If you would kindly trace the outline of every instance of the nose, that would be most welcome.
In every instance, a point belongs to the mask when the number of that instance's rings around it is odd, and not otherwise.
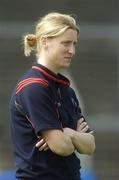
[[[69,49],[69,53],[73,55],[75,55],[75,46],[76,45],[72,44]]]

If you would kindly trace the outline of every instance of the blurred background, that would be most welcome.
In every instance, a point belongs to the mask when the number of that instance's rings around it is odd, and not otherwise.
[[[95,178],[99,180],[119,180],[119,140],[119,83],[119,0],[79,0],[58,0],[60,1],[52,0],[53,1],[45,0],[14,0],[10,1],[6,0],[0,0],[0,176],[0,180],[5,180],[2,177],[3,172],[6,172],[10,170],[15,170],[10,139],[9,122],[9,102],[12,91],[18,79],[24,72],[30,68],[34,60],[34,57],[27,58],[23,55],[22,40],[22,35],[27,32],[34,33],[34,23],[42,16],[51,11],[55,10],[64,13],[72,14],[76,15],[77,19],[80,24],[80,38],[77,49],[77,53],[72,62],[69,72],[74,81],[81,99],[81,105],[88,123],[95,131],[96,143],[96,151],[92,157],[87,157],[84,161],[84,167],[91,169],[96,176]],[[14,179],[7,176],[6,180],[12,180]],[[88,162],[90,165],[87,167]],[[84,180],[87,180],[85,176]],[[88,180],[92,180],[90,177]]]

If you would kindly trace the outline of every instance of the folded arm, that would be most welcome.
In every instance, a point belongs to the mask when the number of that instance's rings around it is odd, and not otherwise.
[[[89,128],[86,122],[83,121],[83,119],[79,119],[81,120],[78,120],[77,126],[77,130],[76,131],[70,128],[64,128],[64,133],[69,137],[70,137],[75,148],[79,153],[84,154],[92,154],[94,152],[95,148],[95,139],[93,133],[93,131],[92,131],[88,133],[86,132],[88,129]]]
[[[43,151],[50,149],[55,153],[62,156],[67,156],[71,154],[76,150],[80,153],[83,154],[91,154],[94,152],[95,148],[95,139],[93,133],[93,131],[90,131],[88,134],[87,131],[89,128],[86,122],[82,121],[84,120],[82,117],[80,120],[79,118],[77,125],[77,129],[75,130],[68,128],[67,127],[62,130],[64,131],[58,130],[46,130],[42,132],[42,138],[40,139],[39,140],[36,145],[40,151],[45,150]]]
[[[42,138],[45,139],[44,145],[46,146],[47,143],[47,145],[51,151],[52,151],[57,154],[61,156],[67,156],[73,153],[75,149],[75,148],[70,137],[66,135],[65,134],[65,133],[60,130],[46,130],[42,132]],[[42,148],[41,150],[43,150],[43,146],[42,144],[42,147],[39,148]],[[38,148],[38,143],[37,146]]]

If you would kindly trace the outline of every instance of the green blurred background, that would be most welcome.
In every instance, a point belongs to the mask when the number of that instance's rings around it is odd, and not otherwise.
[[[75,14],[80,25],[80,40],[77,49],[77,53],[70,68],[70,72],[75,82],[82,100],[83,111],[88,122],[95,132],[96,140],[96,145],[97,147],[92,159],[92,167],[99,180],[119,180],[119,140],[118,142],[119,134],[119,72],[119,0],[49,0],[14,0],[10,1],[6,0],[0,0],[0,170],[14,169],[13,157],[11,148],[9,126],[9,102],[12,90],[18,79],[26,70],[30,68],[34,60],[34,57],[25,58],[23,54],[22,41],[22,35],[27,32],[34,33],[34,23],[42,16],[51,11],[58,11],[62,13]]]

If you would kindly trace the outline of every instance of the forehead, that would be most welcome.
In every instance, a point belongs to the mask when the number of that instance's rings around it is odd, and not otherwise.
[[[77,36],[77,31],[72,29],[67,29],[67,30],[57,37],[55,38],[62,41],[63,40],[76,41],[77,41],[78,35]]]

